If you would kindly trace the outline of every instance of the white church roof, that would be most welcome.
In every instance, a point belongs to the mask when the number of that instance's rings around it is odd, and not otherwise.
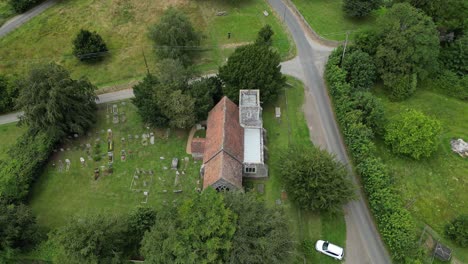
[[[261,129],[257,128],[244,128],[244,162],[247,163],[263,163],[262,155],[261,151],[263,146],[262,145],[262,133]]]

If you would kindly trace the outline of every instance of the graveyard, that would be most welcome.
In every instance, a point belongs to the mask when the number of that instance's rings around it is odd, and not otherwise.
[[[200,162],[194,162],[190,155],[185,154],[185,149],[188,131],[167,129],[155,129],[147,127],[141,120],[134,105],[129,101],[99,105],[97,124],[84,136],[70,135],[64,144],[56,148],[42,175],[33,187],[30,203],[40,225],[51,228],[63,225],[68,217],[75,215],[85,215],[89,213],[122,214],[140,205],[148,205],[156,208],[166,203],[175,203],[196,193],[199,183],[199,174]]]

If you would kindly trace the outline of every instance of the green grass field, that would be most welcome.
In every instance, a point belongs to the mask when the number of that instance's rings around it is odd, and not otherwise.
[[[8,3],[8,0],[0,0],[0,27],[9,19],[13,17],[15,14],[14,10],[12,9]]]
[[[154,71],[157,62],[151,42],[148,37],[148,27],[158,21],[164,9],[173,4],[188,14],[197,29],[203,33],[202,50],[196,58],[197,69],[204,72],[216,70],[226,59],[236,46],[254,41],[257,32],[264,24],[270,24],[275,31],[274,46],[281,54],[282,58],[291,58],[295,50],[279,21],[272,13],[265,0],[253,0],[230,4],[223,1],[202,1],[180,0],[159,1],[141,0],[115,0],[105,1],[83,0],[68,0],[60,2],[29,22],[0,40],[0,72],[7,74],[24,73],[33,64],[54,61],[60,63],[70,70],[75,77],[86,76],[96,85],[105,86],[117,83],[122,83],[141,78],[146,72],[143,52],[147,59],[150,70]],[[110,51],[110,55],[102,62],[90,65],[79,62],[72,54],[72,40],[81,28],[97,31],[104,39]],[[227,11],[227,16],[216,16],[217,11]],[[270,15],[265,17],[262,10],[268,10]],[[231,32],[231,39],[227,39],[227,32]]]
[[[450,144],[450,138],[462,138],[468,141],[468,103],[429,91],[419,90],[408,100],[401,102],[391,102],[380,87],[375,93],[383,100],[388,116],[392,116],[405,109],[410,108],[416,109],[441,121],[443,127],[438,149],[430,158],[417,161],[393,154],[382,141],[377,141],[378,153],[392,173],[396,180],[397,189],[401,192],[403,200],[412,214],[421,224],[425,223],[442,236],[444,225],[453,218],[461,214],[468,214],[468,159],[459,156],[451,151]],[[468,250],[458,248],[449,243],[456,256],[466,264],[468,261]]]
[[[32,188],[30,205],[40,225],[50,229],[62,226],[70,216],[100,213],[122,215],[139,205],[143,205],[144,197],[143,191],[149,191],[147,204],[156,208],[164,203],[173,203],[186,198],[195,193],[198,179],[200,162],[194,162],[189,155],[185,153],[186,143],[188,132],[184,130],[170,130],[166,140],[166,130],[147,129],[136,112],[135,106],[128,101],[125,106],[117,102],[120,111],[124,111],[127,119],[124,123],[112,124],[112,117],[107,118],[105,104],[98,112],[98,123],[85,138],[69,139],[69,142],[62,146],[63,152],[58,148],[58,152],[53,154],[42,175]],[[98,179],[94,181],[94,169],[102,166],[106,166],[108,161],[107,152],[107,132],[109,128],[113,130],[114,148],[114,173],[106,176],[103,171]],[[91,156],[94,156],[94,143],[99,137],[101,144],[100,153],[103,157],[101,161],[89,160],[86,148],[87,143],[92,144]],[[185,174],[179,174],[179,183],[175,186],[176,171],[171,169],[171,162],[174,157],[179,158],[179,171],[184,170],[185,166],[184,158],[190,157]],[[155,145],[150,144],[149,139],[146,147],[142,142],[142,134],[151,132],[155,133]],[[137,168],[147,171],[154,170],[154,175],[141,173],[136,180],[133,176]],[[121,161],[120,153],[123,148],[127,154],[126,161]],[[65,159],[69,159],[71,163],[69,172],[65,170]],[[86,158],[86,166],[81,166],[80,157]],[[59,169],[59,159],[64,164],[62,172]],[[182,190],[182,193],[174,193],[173,190]],[[132,140],[127,136],[132,134]],[[120,139],[125,137],[125,143]],[[135,135],[140,136],[137,140]]]
[[[12,123],[8,124],[0,125],[0,133],[1,137],[0,142],[0,160],[4,159],[6,157],[8,149],[13,145],[15,144],[17,138],[21,136],[21,135],[26,129],[23,127],[19,127],[18,128],[17,123]]]
[[[280,179],[281,175],[278,165],[281,162],[280,157],[280,151],[285,148],[291,143],[304,144],[311,144],[309,136],[309,132],[302,109],[304,102],[304,88],[301,82],[292,78],[288,78],[288,82],[293,85],[286,88],[284,93],[280,97],[277,104],[265,107],[263,114],[264,118],[264,127],[267,129],[269,165],[269,179],[264,182],[265,186],[265,200],[271,206],[275,206],[277,200],[281,200],[281,194],[283,187]],[[296,244],[296,250],[291,253],[292,259],[295,263],[304,263],[304,256],[307,263],[338,263],[336,261],[327,256],[317,253],[314,248],[304,254],[301,244],[305,240],[315,243],[316,240],[321,239],[329,240],[345,248],[346,228],[343,215],[332,216],[326,215],[320,215],[316,213],[300,210],[287,200],[281,202],[285,204],[287,216],[291,221],[291,227],[293,231]],[[275,106],[280,106],[282,114],[281,121],[278,121],[275,117]]]
[[[375,16],[370,16],[364,19],[353,19],[346,17],[342,9],[342,0],[292,0],[292,1],[313,29],[321,36],[326,39],[342,41],[346,39],[346,31],[353,31],[371,26],[375,21]],[[352,39],[354,34],[350,33],[350,39]]]

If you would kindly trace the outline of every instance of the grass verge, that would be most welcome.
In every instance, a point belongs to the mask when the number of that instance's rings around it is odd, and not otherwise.
[[[346,16],[342,8],[343,0],[291,0],[295,5],[315,32],[326,39],[341,41],[346,39],[346,31],[355,31],[359,29],[363,29],[372,25],[375,21],[375,15],[370,15],[369,17],[361,19],[353,19]],[[354,34],[350,33],[350,39],[353,39]]]
[[[279,98],[277,104],[265,107],[263,114],[264,118],[264,126],[268,133],[268,143],[267,141],[269,160],[269,179],[264,181],[265,187],[265,201],[271,206],[275,206],[278,200],[285,206],[287,215],[291,222],[291,227],[293,231],[293,238],[296,244],[295,251],[291,253],[291,263],[304,263],[304,261],[312,263],[337,263],[336,261],[327,256],[318,253],[312,248],[304,249],[302,245],[304,241],[308,241],[312,243],[319,239],[329,240],[338,245],[345,247],[346,233],[346,228],[343,214],[334,216],[326,215],[322,215],[298,209],[286,198],[282,195],[283,187],[280,179],[281,175],[278,164],[281,162],[280,155],[281,150],[288,147],[289,143],[306,144],[311,144],[307,124],[302,109],[304,102],[304,87],[301,82],[293,78],[288,77],[288,83],[293,84],[286,88]],[[275,116],[275,107],[280,107],[282,114],[281,120],[277,120]]]

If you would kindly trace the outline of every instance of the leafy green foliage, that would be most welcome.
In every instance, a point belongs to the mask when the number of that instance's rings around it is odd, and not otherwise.
[[[386,87],[392,91],[392,96],[396,99],[400,100],[406,98],[413,93],[416,86],[417,78],[424,79],[431,72],[436,70],[439,47],[438,33],[435,26],[430,17],[406,3],[404,4],[396,4],[386,13],[378,19],[378,34],[381,40],[376,50],[376,60],[377,68]]]
[[[273,51],[267,45],[260,45],[252,44],[237,48],[233,54],[229,58],[227,64],[219,68],[219,77],[225,85],[223,89],[224,94],[234,102],[238,102],[239,90],[244,89],[259,89],[262,103],[271,102],[275,100],[280,90],[285,85],[285,79],[280,70],[280,58],[278,53]]]
[[[415,255],[415,223],[408,211],[403,207],[401,199],[393,186],[393,179],[380,159],[374,158],[375,146],[372,141],[374,133],[379,133],[381,124],[385,122],[382,118],[384,115],[382,106],[371,93],[352,93],[352,89],[346,80],[347,72],[338,67],[341,59],[342,47],[338,47],[331,54],[326,67],[325,76],[335,105],[336,113],[344,135],[345,141],[357,166],[357,171],[361,176],[365,190],[368,196],[370,205],[376,219],[383,238],[390,250],[394,259],[398,261],[413,259]]]
[[[468,3],[463,0],[401,0],[398,2],[407,2],[416,7],[424,11],[427,15],[431,16],[441,32],[453,32],[458,33],[466,29],[466,15],[468,12]]]
[[[167,117],[163,114],[161,108],[158,104],[158,95],[156,92],[157,87],[161,87],[161,84],[156,76],[148,74],[142,81],[133,87],[135,98],[132,99],[133,104],[138,107],[138,112],[142,118],[144,122],[150,123],[152,125],[158,127],[164,127],[168,125],[169,121]]]
[[[468,101],[468,75],[459,76],[453,72],[448,70],[445,70],[436,76],[434,80],[432,80],[426,84],[428,87],[436,91],[450,96],[462,100]]]
[[[466,76],[468,73],[468,50],[467,46],[468,40],[468,31],[464,35],[456,39],[454,42],[448,43],[442,48],[440,54],[439,59],[446,69],[454,72],[460,76]]]
[[[0,113],[7,112],[13,110],[14,103],[14,99],[18,96],[18,90],[16,86],[10,84],[7,79],[3,76],[0,75]]]
[[[27,77],[19,82],[19,86],[22,87],[17,103],[17,107],[24,111],[24,115],[20,118],[20,124],[26,124],[33,133],[40,131],[44,131],[51,138],[57,140],[72,133],[84,134],[88,128],[94,123],[96,106],[95,100],[96,96],[94,90],[97,88],[85,79],[73,80],[66,69],[56,64],[38,65],[32,69]]]
[[[177,59],[181,60],[186,66],[190,61],[190,54],[197,50],[202,36],[197,32],[196,32],[187,16],[185,14],[173,7],[169,7],[162,16],[159,22],[150,28],[150,38],[154,41],[156,53],[162,59],[166,58]]]
[[[127,233],[126,238],[126,242],[129,247],[133,249],[133,252],[138,252],[139,245],[143,238],[145,232],[150,230],[155,223],[156,219],[156,211],[149,207],[138,207],[132,211],[129,216],[128,221]]]
[[[0,199],[0,251],[10,249],[25,248],[37,242],[39,235],[35,218],[29,208],[23,204],[8,204],[4,201]]]
[[[232,241],[232,248],[228,263],[247,263],[251,264],[258,263],[286,263],[289,253],[293,247],[292,239],[288,230],[288,221],[282,211],[266,207],[263,201],[257,199],[253,193],[226,192],[225,195],[225,206],[237,215],[236,229]]]
[[[67,225],[55,232],[52,237],[62,249],[65,256],[69,263],[122,263],[121,254],[125,239],[125,225],[119,219],[101,215],[95,215],[84,218],[73,218]]]
[[[351,85],[354,88],[358,90],[367,90],[372,87],[376,77],[376,68],[373,59],[370,55],[365,52],[358,50],[356,50],[346,56],[342,64],[343,69],[348,72],[347,80]]]
[[[0,197],[8,203],[16,203],[25,199],[29,191],[30,183],[41,174],[43,165],[47,160],[57,140],[44,132],[40,132],[35,134],[27,133],[19,138],[16,143],[9,151],[9,158],[2,163],[0,163]]]
[[[270,25],[269,26],[268,24],[263,27],[262,27],[258,33],[257,38],[255,42],[256,44],[263,45],[271,46],[272,42],[272,37],[274,34],[274,33]]]
[[[340,210],[343,204],[347,202],[353,195],[352,186],[347,177],[347,172],[343,164],[337,161],[327,152],[314,147],[291,146],[281,154],[282,158],[281,168],[282,176],[288,194],[295,203],[301,208],[316,211],[332,211]]]
[[[452,221],[445,226],[445,236],[453,241],[458,245],[464,248],[468,247],[468,215],[460,215],[452,220]]]
[[[106,54],[107,56],[108,49],[104,41],[100,35],[96,32],[91,32],[87,30],[81,29],[73,41],[73,53],[76,57],[82,61],[97,61],[102,59]]]
[[[165,208],[164,211],[157,215],[156,223],[150,232],[146,233],[142,242],[142,246],[141,251],[145,257],[145,261],[149,263],[218,263],[225,262],[229,257],[229,252],[232,247],[232,240],[236,227],[235,228],[236,215],[226,207],[223,201],[223,197],[217,193],[214,189],[209,188],[192,200],[186,200],[181,205],[176,208]]]
[[[441,131],[441,126],[440,122],[427,116],[420,112],[415,110],[407,110],[396,117],[390,122],[386,128],[385,141],[392,149],[395,153],[407,155],[415,159],[419,159],[422,157],[429,157],[437,148],[438,137]]]
[[[343,9],[346,14],[347,15],[351,17],[364,17],[368,15],[372,11],[376,9],[382,4],[382,0],[345,0],[343,4]]]
[[[32,7],[40,2],[42,2],[42,0],[9,0],[9,2],[10,4],[17,13],[21,13],[26,11]]]
[[[198,80],[191,83],[188,88],[188,92],[194,100],[194,109],[196,117],[198,121],[206,120],[209,112],[212,108],[222,97],[222,84],[218,77],[211,77],[209,78],[202,78]]]

